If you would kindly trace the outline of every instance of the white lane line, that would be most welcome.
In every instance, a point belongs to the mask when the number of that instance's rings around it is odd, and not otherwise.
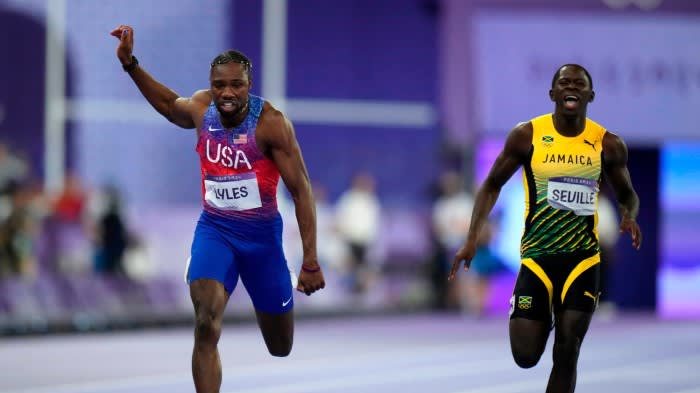
[[[681,368],[685,366],[696,365],[700,360],[700,355],[692,355],[690,356],[678,357],[631,364],[619,367],[608,367],[602,370],[588,372],[584,371],[579,371],[577,379],[577,386],[591,383],[617,380],[632,379],[642,374],[641,368],[649,368],[651,372],[656,372],[663,367],[669,370],[673,369],[677,367]],[[544,389],[546,385],[546,380],[540,380],[528,379],[480,388],[470,388],[465,390],[461,390],[453,393],[518,393],[527,392],[536,389]]]
[[[295,384],[274,385],[245,389],[237,389],[228,393],[294,393],[331,392],[337,389],[355,388],[376,385],[392,385],[398,388],[413,382],[451,377],[477,375],[485,372],[502,371],[509,369],[513,366],[499,358],[487,361],[451,362],[447,364],[411,367],[404,367],[391,370],[347,375],[343,377],[300,382]]]
[[[696,388],[691,388],[678,391],[672,392],[673,393],[700,393],[700,387],[694,387]]]
[[[260,377],[267,378],[284,374],[296,374],[311,369],[322,374],[324,369],[330,369],[361,365],[371,370],[374,365],[380,366],[390,364],[398,359],[410,360],[415,359],[434,359],[437,363],[445,353],[466,353],[484,351],[497,347],[502,340],[484,340],[476,343],[430,345],[420,348],[413,347],[397,350],[384,350],[378,349],[373,352],[362,352],[338,356],[330,356],[305,360],[287,359],[280,363],[274,365],[274,369],[270,370],[268,362],[251,364],[241,367],[229,367],[223,370],[224,379],[228,375],[235,375],[239,378],[253,378]],[[2,393],[91,393],[105,391],[133,390],[139,388],[155,387],[180,383],[191,384],[192,379],[189,372],[175,372],[147,376],[105,379],[101,381],[63,384],[41,387],[10,390]]]
[[[237,384],[255,382],[257,386],[246,390],[237,389],[237,393],[290,393],[324,391],[328,392],[337,389],[377,385],[404,385],[411,382],[424,381],[490,372],[497,372],[505,376],[504,372],[516,369],[511,361],[504,361],[505,357],[456,362],[445,354],[464,354],[464,359],[469,359],[470,355],[496,354],[494,349],[502,345],[500,338],[468,343],[431,345],[420,348],[406,347],[399,350],[384,351],[380,347],[371,352],[361,352],[301,360],[295,359],[281,359],[271,367],[268,361],[259,362],[241,367],[230,367],[224,370],[224,376],[238,381]],[[5,393],[89,393],[105,391],[115,392],[140,390],[150,387],[162,387],[166,385],[191,385],[191,377],[187,371],[132,378],[115,378],[98,382],[67,384],[50,387],[14,390]],[[700,355],[688,356],[637,363],[590,372],[582,372],[579,376],[579,384],[628,378],[633,379],[646,368],[660,378],[667,373],[677,372],[700,362]],[[541,378],[532,378],[515,382],[469,389],[462,392],[481,393],[514,393],[541,390],[546,381]],[[269,380],[289,374],[295,375],[310,368],[320,375],[330,373],[330,377],[301,385],[281,384],[275,380],[272,385],[260,386],[260,379]],[[333,377],[332,373],[347,367],[354,368],[354,372],[341,378]],[[610,348],[610,354],[619,352],[619,348]],[[598,355],[605,358],[608,353],[602,351]],[[425,363],[409,364],[418,360]],[[691,391],[682,393],[698,393]]]

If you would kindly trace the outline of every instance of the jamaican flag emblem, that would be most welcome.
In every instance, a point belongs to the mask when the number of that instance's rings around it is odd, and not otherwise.
[[[545,147],[550,147],[554,140],[553,136],[545,135],[546,136],[542,136],[542,142]]]
[[[532,305],[532,296],[519,296],[518,299],[518,307],[521,309],[530,309]]]

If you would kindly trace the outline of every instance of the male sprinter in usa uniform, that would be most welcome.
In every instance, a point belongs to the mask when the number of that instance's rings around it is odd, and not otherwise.
[[[325,286],[324,278],[317,260],[315,207],[307,171],[291,124],[283,114],[262,98],[249,94],[251,83],[251,63],[247,57],[236,51],[227,51],[217,56],[211,64],[209,89],[197,91],[190,97],[181,97],[149,75],[133,56],[133,28],[121,25],[110,33],[119,40],[116,56],[148,102],[162,115],[177,126],[197,130],[196,150],[201,162],[203,210],[196,227],[186,274],[196,318],[192,368],[194,383],[198,393],[219,393],[222,376],[217,343],[220,338],[224,308],[240,277],[250,296],[256,311],[257,320],[269,352],[274,356],[286,356],[291,352],[293,337],[293,306],[292,287],[293,273],[288,269],[282,249],[282,221],[277,208],[276,191],[280,175],[293,197],[303,245],[303,262],[296,289],[309,295]]]
[[[600,258],[597,229],[597,196],[602,172],[614,190],[622,217],[619,230],[630,233],[633,247],[639,249],[642,238],[636,219],[639,207],[638,197],[633,188],[627,167],[627,147],[620,138],[586,117],[587,104],[594,99],[591,76],[581,65],[568,64],[559,68],[554,76],[549,96],[555,104],[555,113],[537,117],[528,122],[518,124],[510,133],[501,152],[476,196],[469,233],[464,245],[455,255],[449,279],[453,279],[463,260],[467,270],[475,254],[477,237],[498,197],[502,187],[518,168],[522,165],[526,200],[525,228],[521,243],[521,266],[511,301],[511,312],[509,325],[511,349],[515,361],[520,367],[529,368],[537,364],[544,350],[553,322],[555,333],[552,368],[546,393],[574,392],[578,354],[597,302]]]

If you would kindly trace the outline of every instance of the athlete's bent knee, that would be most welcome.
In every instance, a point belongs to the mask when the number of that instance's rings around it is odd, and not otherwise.
[[[217,343],[221,335],[222,325],[220,317],[213,313],[209,312],[198,312],[196,316],[195,329],[195,341],[202,343]]]
[[[269,348],[269,352],[272,356],[277,357],[287,357],[291,352],[291,347],[287,348]]]
[[[513,357],[516,364],[520,367],[526,369],[534,367],[538,362],[540,358],[539,356],[527,355],[518,355],[514,354]]]
[[[287,357],[291,353],[292,347],[292,340],[284,338],[278,338],[275,342],[268,345],[268,350],[271,355],[277,357]]]
[[[519,367],[527,369],[527,368],[531,368],[538,364],[543,352],[544,347],[543,349],[534,348],[531,343],[528,345],[517,345],[516,343],[512,343],[511,350],[513,358],[515,362]]]

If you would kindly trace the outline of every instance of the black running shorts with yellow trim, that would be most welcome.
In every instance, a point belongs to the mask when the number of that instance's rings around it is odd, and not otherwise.
[[[529,258],[523,259],[515,285],[510,307],[510,318],[523,318],[537,320],[552,321],[552,311],[556,314],[563,310],[575,310],[587,312],[594,312],[599,296],[600,264],[600,254],[596,251],[541,256],[536,260]]]

